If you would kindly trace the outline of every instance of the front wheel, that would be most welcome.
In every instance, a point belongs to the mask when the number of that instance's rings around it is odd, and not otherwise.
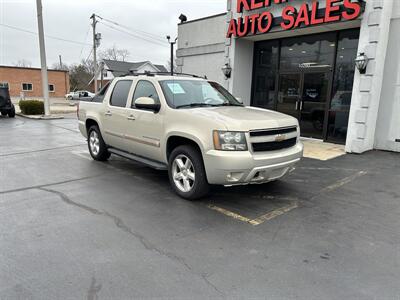
[[[107,147],[101,135],[99,128],[97,126],[93,126],[89,128],[88,135],[88,145],[89,151],[93,159],[97,161],[106,161],[111,156],[110,152],[108,152]]]
[[[169,160],[169,177],[171,185],[177,194],[183,198],[190,200],[198,199],[206,196],[209,192],[210,187],[207,181],[206,174],[202,157],[200,151],[194,147],[189,145],[183,145],[174,149],[171,154]]]

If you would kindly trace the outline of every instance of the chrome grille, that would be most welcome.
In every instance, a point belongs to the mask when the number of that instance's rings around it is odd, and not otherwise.
[[[272,129],[258,130],[250,131],[250,142],[254,153],[255,152],[260,152],[273,151],[285,149],[293,147],[297,144],[297,139],[298,137],[296,125],[291,127],[279,128]]]

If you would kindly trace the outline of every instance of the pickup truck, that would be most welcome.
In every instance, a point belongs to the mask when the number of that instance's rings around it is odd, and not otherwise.
[[[177,194],[185,199],[192,200],[207,196],[211,184],[227,186],[265,183],[280,179],[294,169],[294,165],[303,157],[303,146],[299,139],[300,133],[298,120],[290,116],[273,111],[252,107],[246,107],[219,84],[199,77],[158,75],[152,74],[137,74],[135,75],[116,78],[99,92],[91,102],[81,102],[78,108],[79,130],[87,140],[90,154],[95,161],[105,161],[113,154],[140,162],[156,169],[168,170],[170,183]]]

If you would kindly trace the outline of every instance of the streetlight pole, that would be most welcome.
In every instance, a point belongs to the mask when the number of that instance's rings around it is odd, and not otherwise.
[[[39,38],[40,54],[41,64],[42,86],[44,102],[44,108],[45,116],[49,116],[50,114],[49,96],[48,85],[48,80],[47,67],[46,56],[45,45],[44,34],[43,21],[42,8],[42,4],[41,0],[36,0],[37,10],[38,30]]]
[[[171,66],[170,73],[171,71],[171,76],[175,75],[174,74],[174,46],[176,43],[178,39],[179,38],[175,38],[174,42],[173,40],[172,42],[170,36],[167,36],[167,39],[170,44],[171,50],[170,58],[171,62],[170,64]]]

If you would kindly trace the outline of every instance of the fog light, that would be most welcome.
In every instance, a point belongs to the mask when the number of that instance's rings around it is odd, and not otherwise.
[[[229,182],[239,182],[242,178],[244,174],[243,172],[231,172],[227,174],[226,179]]]

